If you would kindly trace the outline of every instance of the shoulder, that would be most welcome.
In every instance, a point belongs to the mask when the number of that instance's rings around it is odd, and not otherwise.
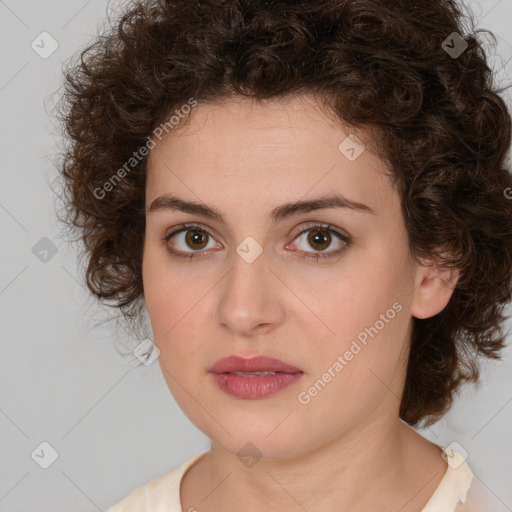
[[[443,479],[422,512],[510,512],[510,510],[504,503],[472,470],[466,462],[466,458],[449,448],[444,448],[443,452],[446,456],[448,467]]]
[[[459,502],[465,503],[473,476],[471,469],[463,456],[449,448],[440,447],[443,451],[443,457],[448,464],[445,474],[430,499],[421,512],[459,512],[457,507]]]
[[[457,509],[456,507],[455,512],[510,512],[510,509],[495,492],[493,492],[475,473],[474,475],[467,496],[465,503],[459,503]]]
[[[148,482],[134,490],[119,502],[106,510],[106,512],[156,512],[162,510],[169,512],[181,512],[180,499],[180,484],[185,471],[197,460],[208,452],[204,452],[187,460],[171,471],[159,477]]]

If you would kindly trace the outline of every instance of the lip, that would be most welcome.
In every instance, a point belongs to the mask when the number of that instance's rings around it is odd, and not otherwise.
[[[303,373],[300,369],[290,365],[278,359],[266,356],[258,356],[248,359],[233,355],[218,360],[209,370],[212,373],[252,372],[257,372],[270,371],[284,373]]]
[[[276,393],[298,382],[305,373],[297,368],[277,359],[266,356],[259,356],[247,359],[236,356],[231,356],[217,361],[210,370],[214,381],[220,389],[229,394],[238,398],[251,399],[261,399]],[[276,372],[272,375],[246,376],[236,374],[233,372],[266,372]]]

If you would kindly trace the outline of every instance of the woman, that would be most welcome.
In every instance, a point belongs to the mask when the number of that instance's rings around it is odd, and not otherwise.
[[[172,394],[188,418],[211,439],[211,449],[137,489],[108,511],[339,510],[411,512],[498,511],[504,503],[475,478],[459,445],[437,446],[411,428],[434,423],[447,412],[460,385],[478,378],[477,355],[497,358],[504,345],[503,307],[511,298],[512,262],[512,179],[503,163],[510,143],[510,114],[493,86],[485,55],[475,36],[463,35],[461,6],[455,2],[303,1],[181,0],[132,3],[111,29],[82,53],[80,62],[68,70],[63,114],[70,143],[62,165],[68,223],[82,239],[88,261],[87,282],[92,294],[119,307],[127,324],[137,331],[147,310],[161,369]]]

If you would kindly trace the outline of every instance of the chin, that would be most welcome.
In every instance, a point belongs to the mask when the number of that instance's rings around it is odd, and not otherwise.
[[[219,422],[228,430],[229,434],[215,422],[204,429],[197,425],[210,439],[213,444],[221,445],[222,449],[235,455],[242,459],[246,457],[253,459],[281,460],[299,456],[309,448],[305,446],[304,436],[291,430],[291,424],[286,429],[285,424],[288,420],[281,424],[283,417],[282,413],[280,420],[275,422],[263,421],[258,421],[246,414],[244,420],[235,422],[228,420]],[[315,449],[313,445],[308,449]]]

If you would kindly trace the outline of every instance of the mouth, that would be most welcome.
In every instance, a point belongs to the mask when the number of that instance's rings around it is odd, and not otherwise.
[[[221,390],[235,397],[245,399],[261,399],[281,391],[298,382],[304,374],[302,370],[277,359],[265,356],[260,356],[249,359],[245,359],[237,356],[232,356],[218,360],[210,370],[213,380]]]

